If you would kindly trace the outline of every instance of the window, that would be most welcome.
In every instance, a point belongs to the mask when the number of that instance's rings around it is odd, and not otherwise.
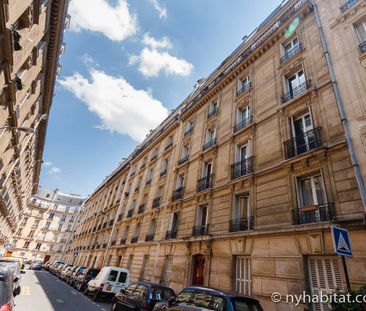
[[[180,158],[180,162],[184,162],[188,159],[189,155],[189,147],[188,145],[184,145],[182,149]]]
[[[176,189],[179,189],[184,187],[184,174],[182,174],[178,176],[176,183]]]
[[[239,107],[237,113],[237,124],[239,124],[246,120],[248,120],[250,117],[250,107],[248,106],[244,106],[246,107]]]
[[[173,142],[173,137],[171,136],[169,136],[166,142],[165,149],[167,149],[172,146]]]
[[[54,213],[49,213],[49,215],[48,219],[52,220],[54,216]]]
[[[152,219],[150,223],[148,231],[148,235],[153,235],[155,234],[156,226],[156,219]]]
[[[160,282],[162,285],[169,286],[171,272],[172,270],[173,258],[174,257],[170,255],[165,257],[161,278]]]
[[[34,228],[38,227],[40,220],[35,220],[32,226],[32,227],[36,227]]]
[[[71,225],[68,225],[67,228],[66,232],[67,230],[67,232],[71,232]]]
[[[172,220],[171,231],[173,232],[177,232],[178,230],[179,222],[179,218],[180,214],[179,212],[175,212],[173,215]]]
[[[196,222],[197,226],[201,226],[202,227],[206,225],[207,219],[207,207],[206,205],[202,205],[198,207],[197,213],[197,217]]]
[[[249,196],[248,194],[245,194],[241,195],[236,195],[235,197],[235,201],[232,215],[233,219],[237,219],[250,218],[251,215],[249,205]]]
[[[29,241],[25,241],[23,247],[24,248],[28,248],[30,243]]]
[[[208,118],[209,117],[210,117],[216,114],[218,110],[218,102],[216,101],[212,102],[211,102],[209,106]]]
[[[307,206],[318,205],[323,205],[327,203],[324,185],[323,180],[321,173],[319,173],[311,176],[299,177],[297,181],[298,193],[299,206],[302,208]]]
[[[357,33],[358,38],[360,43],[362,43],[366,41],[366,19],[363,20],[355,24],[355,28]]]
[[[50,226],[51,222],[46,222],[45,227],[47,230]]]
[[[249,76],[246,76],[241,79],[238,80],[237,92],[237,96],[242,95],[240,94],[244,93],[250,89],[251,84]]]
[[[34,232],[36,231],[32,230],[31,230],[28,235],[29,238],[30,236],[30,238],[34,236]]]
[[[215,140],[216,136],[216,128],[212,128],[214,129],[209,129],[206,131],[206,135],[205,142],[206,144],[211,142]]]
[[[138,238],[139,236],[141,225],[141,223],[137,223],[135,227],[134,234],[133,233],[133,238]]]
[[[251,293],[251,263],[250,258],[242,256],[236,256],[235,261],[235,273],[234,271],[235,279],[235,290],[236,292],[241,294],[250,295]]]
[[[21,224],[22,226],[26,225],[27,221],[28,221],[28,217],[24,217]]]
[[[70,210],[70,207],[68,206],[66,206],[65,211],[67,214]]]
[[[19,240],[13,240],[12,243],[12,247],[14,247],[15,248],[18,241]]]
[[[150,169],[147,175],[146,182],[146,184],[150,184],[152,180],[154,171],[152,170],[154,169]]]
[[[290,76],[285,77],[285,86],[286,98],[283,99],[283,101],[287,101],[295,97],[304,91],[306,88],[304,89],[305,82],[306,82],[304,70],[302,68]]]
[[[126,268],[128,270],[130,270],[132,265],[134,255],[133,257],[133,255],[129,255],[129,256]]]
[[[127,273],[121,271],[119,276],[118,281],[120,283],[126,283],[127,277]],[[118,257],[120,258],[119,261],[120,262],[122,257],[120,256]]]
[[[299,50],[300,52],[300,46],[299,39],[296,37],[286,43],[282,46],[283,54],[282,59],[281,57],[281,62],[283,62],[288,59],[295,55]]]
[[[22,234],[22,230],[24,229],[20,228],[17,230],[17,231],[16,235],[19,236]]]
[[[161,171],[160,175],[162,176],[166,174],[169,162],[168,159],[164,159],[162,163]]]
[[[62,215],[60,221],[65,221],[66,219],[66,215]]]
[[[58,227],[58,231],[62,231],[62,229],[63,225],[61,224],[59,224]]]
[[[193,122],[191,121],[187,121],[189,122],[186,122],[184,130],[184,135],[187,135],[189,133],[193,130]]]
[[[36,250],[40,250],[42,244],[41,243],[37,243],[35,248]]]
[[[119,272],[115,270],[111,270],[111,271],[108,277],[108,281],[111,282],[115,282],[117,279],[118,273]]]

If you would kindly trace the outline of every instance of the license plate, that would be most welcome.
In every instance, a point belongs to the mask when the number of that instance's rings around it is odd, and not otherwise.
[[[106,290],[109,291],[113,290],[112,289],[112,286],[110,285],[108,286],[107,286]]]

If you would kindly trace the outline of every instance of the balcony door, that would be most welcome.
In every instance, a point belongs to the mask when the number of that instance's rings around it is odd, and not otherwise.
[[[241,176],[246,175],[249,170],[249,163],[247,159],[250,157],[249,148],[249,143],[247,142],[246,144],[238,145],[237,148],[237,163],[240,165],[236,165],[236,169],[237,171],[235,173],[236,176]]]
[[[247,194],[243,195],[237,195],[235,198],[235,202],[233,212],[233,219],[249,219],[251,215],[250,216],[249,201],[249,195]]]
[[[291,98],[297,96],[301,91],[299,87],[301,85],[304,83],[305,83],[305,75],[303,69],[300,70],[287,78],[286,79],[286,92],[288,92],[291,94]]]
[[[320,173],[315,175],[304,177],[299,178],[298,181],[299,201],[300,199],[299,206],[302,208],[308,206],[317,205],[315,206],[323,205],[327,203],[324,184],[322,176]]]
[[[315,148],[316,142],[315,134],[313,130],[313,124],[310,113],[307,113],[303,115],[292,120],[292,129],[293,133],[294,141],[295,154],[300,154]]]
[[[197,226],[204,227],[206,226],[207,222],[207,206],[205,205],[201,205],[203,206],[199,206],[198,210],[197,221]]]
[[[204,176],[203,177],[205,180],[205,188],[209,188],[210,186],[211,181],[212,167],[212,162],[208,162],[204,164],[204,168],[203,172]]]
[[[250,117],[250,108],[249,106],[245,106],[247,107],[238,108],[237,117],[237,124],[240,124],[245,121],[249,119]]]

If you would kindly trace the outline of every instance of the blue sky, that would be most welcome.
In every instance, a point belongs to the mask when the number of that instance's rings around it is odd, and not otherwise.
[[[243,36],[250,33],[280,4],[282,0],[262,0],[257,2],[248,0],[91,0],[72,0],[70,4],[71,28],[65,33],[66,51],[60,60],[62,71],[57,83],[49,121],[40,183],[43,187],[87,195],[91,193],[118,164],[122,158],[128,156],[149,130],[153,128],[193,90],[193,86],[199,78],[208,76],[240,43]]]

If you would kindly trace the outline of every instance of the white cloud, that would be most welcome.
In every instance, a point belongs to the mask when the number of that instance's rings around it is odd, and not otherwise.
[[[58,82],[65,88],[71,92],[79,99],[86,104],[89,110],[97,114],[101,120],[101,125],[97,126],[102,129],[106,129],[128,135],[136,141],[142,141],[145,137],[149,130],[155,128],[168,114],[168,110],[163,106],[161,102],[153,98],[151,92],[135,89],[122,77],[116,77],[108,75],[102,71],[93,68],[90,73],[91,77],[90,81],[78,72]]]
[[[71,30],[77,31],[86,30],[102,33],[111,40],[116,41],[121,41],[135,34],[137,30],[137,18],[129,9],[127,0],[118,0],[117,4],[114,7],[109,4],[107,0],[71,0],[69,8],[69,12],[72,17],[71,22]]]
[[[49,161],[45,161],[44,163],[43,161],[43,165],[47,167],[54,165],[53,164],[53,163]]]
[[[61,172],[61,169],[57,167],[53,166],[55,167],[52,167],[49,171],[49,173],[53,174],[57,174]]]
[[[166,18],[167,16],[167,11],[165,7],[160,4],[158,0],[149,0],[149,1],[159,13],[159,17],[162,18]]]
[[[167,52],[161,52],[155,49],[145,48],[141,51],[140,55],[134,55],[130,56],[129,60],[129,64],[133,65],[138,63],[138,68],[141,73],[146,77],[157,77],[162,70],[168,75],[172,74],[186,76],[190,74],[193,69],[193,65],[185,60],[172,56]]]
[[[154,38],[148,33],[146,33],[143,38],[142,43],[144,43],[146,47],[141,51],[139,55],[131,55],[129,58],[129,65],[137,65],[140,72],[146,77],[157,77],[162,70],[168,75],[172,74],[186,76],[190,74],[193,69],[193,65],[185,60],[184,59],[180,59],[174,56],[165,51],[161,51],[161,49],[168,49],[172,47],[172,44],[168,37],[164,37],[159,40]]]
[[[172,45],[168,37],[164,37],[159,40],[156,39],[149,35],[151,34],[147,33],[145,33],[142,42],[143,43],[153,49],[164,48],[171,48],[172,46]]]

